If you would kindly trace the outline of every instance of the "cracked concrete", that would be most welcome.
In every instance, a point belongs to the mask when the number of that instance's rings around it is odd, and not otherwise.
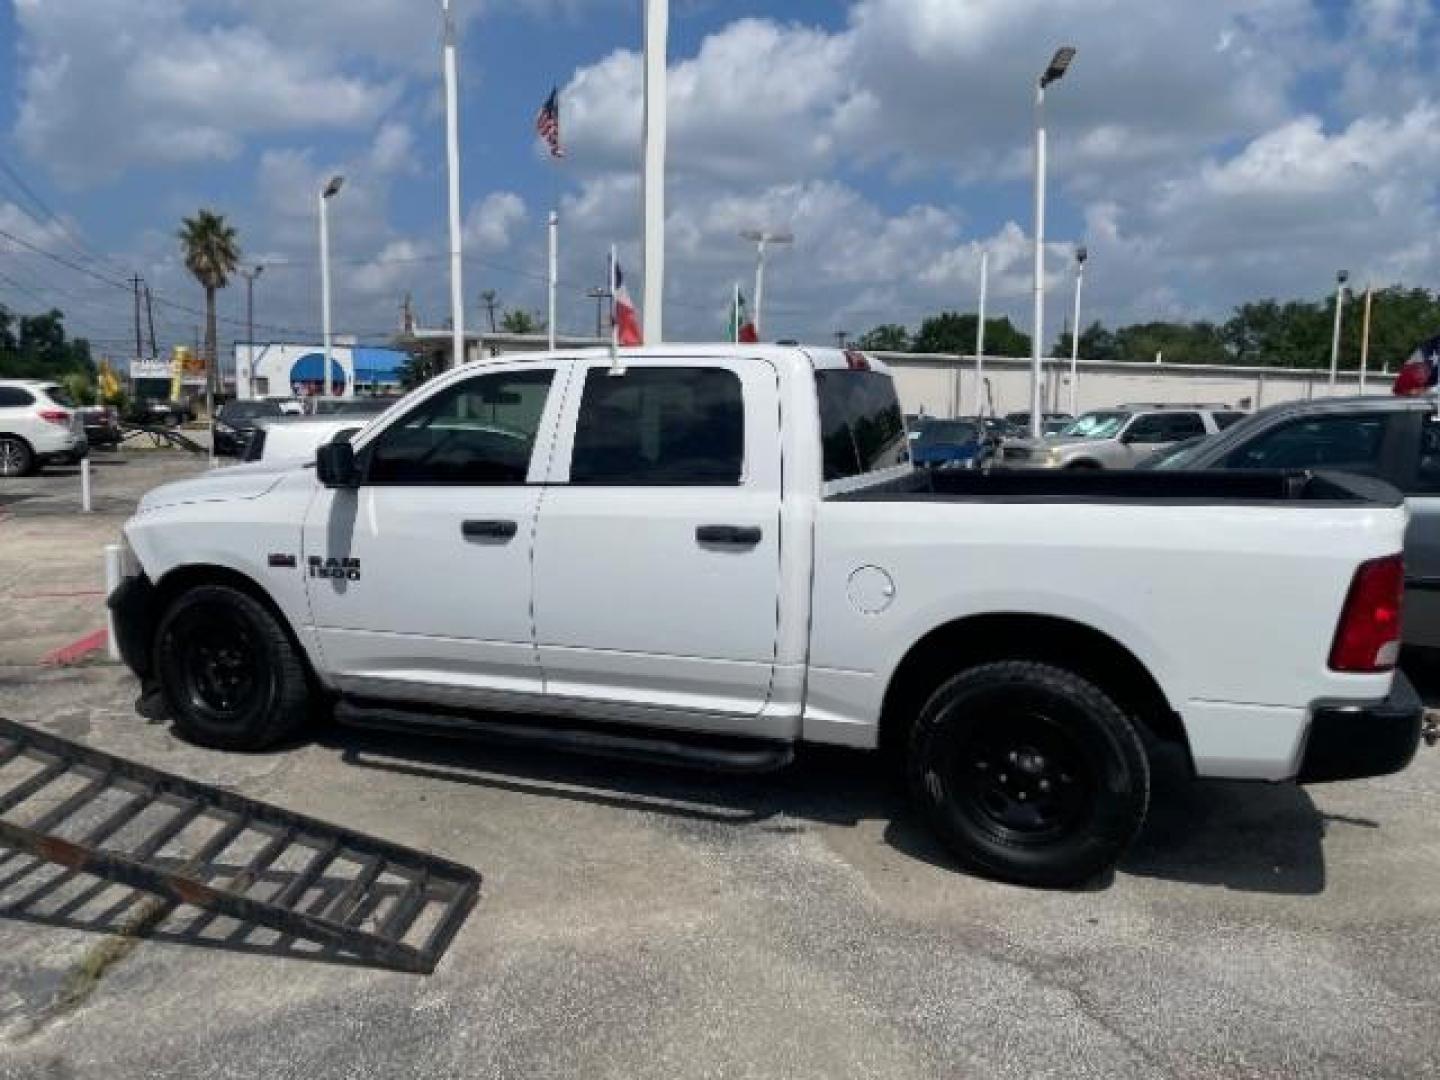
[[[100,932],[0,916],[0,1077],[439,1077],[789,1077],[1412,1077],[1440,1073],[1433,1009],[1440,983],[1440,833],[1440,754],[1430,753],[1400,777],[1311,789],[1184,782],[1172,768],[1160,774],[1151,822],[1117,875],[1084,891],[1039,893],[961,876],[907,815],[894,789],[863,756],[812,753],[775,777],[730,779],[331,729],[280,754],[236,755],[197,750],[133,714],[134,680],[112,665],[92,663],[70,669],[0,668],[0,713],[144,762],[466,862],[486,874],[481,903],[431,978],[318,962],[236,931],[234,940],[196,944],[183,908],[105,972],[73,1011],[53,1013],[68,977],[105,938]],[[69,533],[55,568],[90,566],[104,532],[97,525],[84,549]],[[16,559],[0,541],[0,581],[17,572]],[[130,914],[124,907],[100,925],[114,929]],[[0,883],[19,869],[0,860]]]

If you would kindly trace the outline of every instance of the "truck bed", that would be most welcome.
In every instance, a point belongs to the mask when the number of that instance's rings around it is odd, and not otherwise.
[[[831,501],[928,501],[1153,503],[1182,505],[1239,503],[1252,504],[1303,504],[1337,507],[1394,507],[1403,504],[1401,492],[1383,481],[1349,474],[1302,471],[1043,470],[917,470],[906,476],[870,487],[832,496]]]

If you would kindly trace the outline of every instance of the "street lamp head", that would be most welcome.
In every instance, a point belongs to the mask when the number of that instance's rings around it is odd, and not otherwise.
[[[343,176],[337,174],[331,177],[322,192],[322,197],[328,199],[334,197],[340,190],[343,184],[344,180]]]
[[[1340,270],[1337,274],[1337,284],[1342,286],[1348,282],[1349,278],[1349,272],[1346,270]]]
[[[1040,78],[1039,84],[1042,89],[1062,78],[1074,58],[1076,51],[1074,47],[1066,45],[1057,49],[1048,66]]]
[[[1088,258],[1088,250],[1086,246],[1080,244],[1075,251],[1075,256],[1077,263],[1083,266]]]
[[[754,242],[777,243],[791,243],[795,239],[792,232],[784,230],[775,231],[763,230],[744,230],[739,234],[741,238]]]

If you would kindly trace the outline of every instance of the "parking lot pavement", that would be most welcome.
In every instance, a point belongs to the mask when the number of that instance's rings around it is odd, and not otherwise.
[[[0,713],[112,752],[464,862],[486,875],[480,902],[433,976],[419,977],[313,960],[243,926],[228,940],[187,941],[184,908],[137,945],[97,929],[125,922],[120,890],[66,914],[64,888],[27,905],[48,879],[15,856],[0,867],[0,1076],[131,1077],[649,1077],[1422,1076],[1440,1071],[1435,1024],[1440,912],[1440,752],[1393,778],[1315,788],[1185,783],[1172,761],[1158,778],[1151,821],[1119,873],[1087,890],[1051,893],[1003,886],[959,874],[903,811],[903,800],[868,757],[810,752],[788,771],[762,778],[712,778],[659,769],[329,728],[280,753],[238,756],[193,748],[133,714],[134,680],[109,663],[0,668]],[[17,570],[8,545],[0,545],[0,571]]]
[[[182,452],[139,450],[92,454],[92,514],[82,514],[80,467],[50,467],[31,477],[0,479],[0,679],[8,666],[34,663],[88,637],[104,626],[103,589],[103,547],[117,539],[121,525],[146,490],[168,480],[197,474],[209,467],[206,457]]]

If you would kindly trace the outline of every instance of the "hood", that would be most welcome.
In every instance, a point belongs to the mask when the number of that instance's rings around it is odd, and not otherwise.
[[[1094,443],[1095,439],[1082,436],[1048,436],[1037,440],[1029,438],[1007,438],[1003,444],[1008,447],[1023,447],[1029,450],[1043,452],[1047,450]]]
[[[911,448],[911,455],[914,462],[918,464],[934,461],[951,461],[966,460],[976,456],[980,450],[980,443],[972,441],[964,443],[948,443],[914,444]]]
[[[291,461],[271,463],[260,462],[216,469],[202,476],[163,485],[148,492],[140,501],[137,512],[141,514],[164,507],[201,502],[218,502],[259,498],[275,487],[281,480],[308,467],[306,462]]]

